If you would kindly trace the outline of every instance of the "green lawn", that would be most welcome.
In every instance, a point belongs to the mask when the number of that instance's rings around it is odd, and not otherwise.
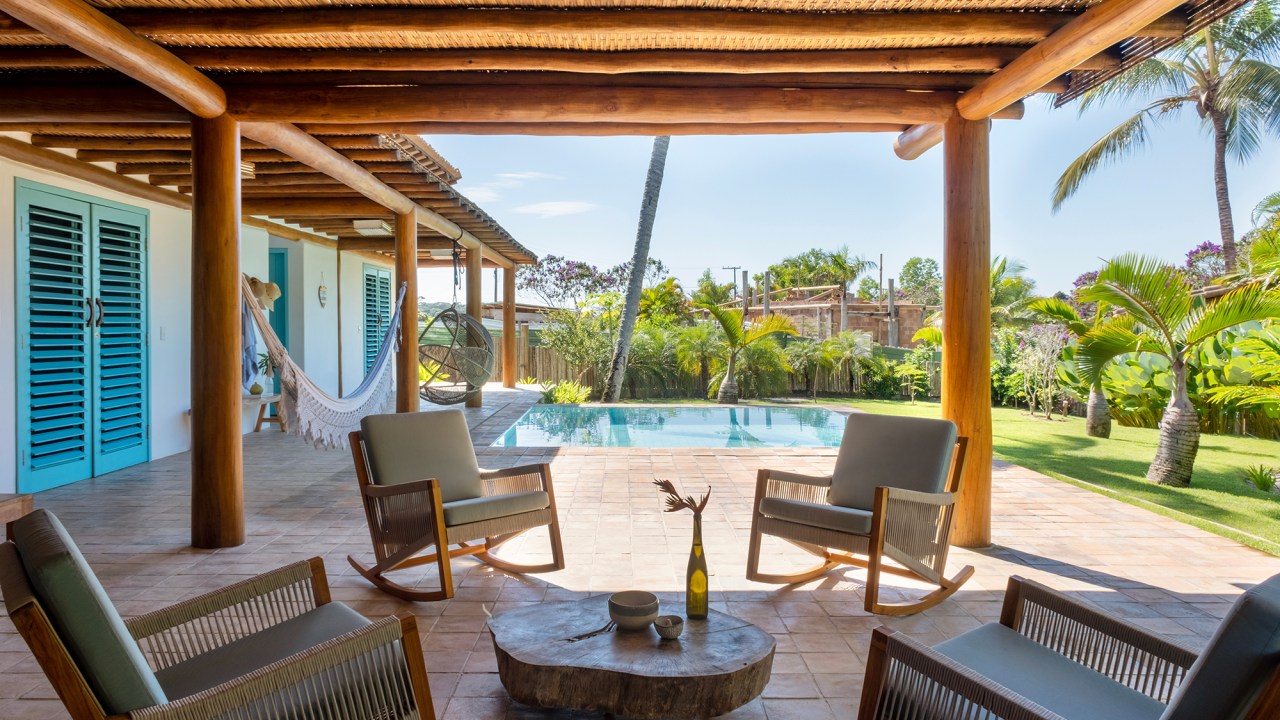
[[[1280,465],[1280,442],[1228,436],[1202,435],[1191,488],[1178,489],[1149,484],[1143,477],[1154,454],[1158,430],[1114,426],[1111,439],[1103,440],[1086,437],[1082,418],[1049,421],[1028,416],[1023,409],[993,408],[994,453],[999,458],[1169,516],[1280,556],[1280,496],[1264,493],[1242,483],[1242,469],[1251,464]],[[843,405],[871,412],[938,418],[941,406],[935,402],[921,402],[915,405],[905,402],[822,398],[824,404]]]

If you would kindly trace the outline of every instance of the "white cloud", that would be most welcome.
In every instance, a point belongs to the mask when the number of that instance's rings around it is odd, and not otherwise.
[[[477,203],[485,203],[497,201],[501,196],[499,192],[491,187],[483,185],[478,185],[473,187],[465,189],[464,194],[467,198]]]
[[[514,184],[522,184],[526,182],[545,180],[561,180],[565,178],[552,174],[535,171],[522,171],[520,172],[508,172],[500,173],[496,176],[502,181]]]
[[[579,201],[549,201],[520,206],[514,209],[514,212],[525,214],[535,215],[542,219],[546,219],[589,212],[597,207],[594,203]]]
[[[506,191],[518,188],[532,182],[558,181],[565,179],[561,176],[537,171],[511,171],[496,174],[492,180],[461,188],[465,196],[478,203],[486,203],[498,201],[503,197]]]

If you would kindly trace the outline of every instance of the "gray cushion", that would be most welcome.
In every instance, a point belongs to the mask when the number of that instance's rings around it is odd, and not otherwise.
[[[98,580],[59,520],[46,510],[39,509],[12,523],[13,538],[35,596],[108,714],[119,714],[168,702],[165,694],[141,651]]]
[[[1257,698],[1265,683],[1280,666],[1280,575],[1276,575],[1246,592],[1236,602],[1180,686],[1162,720],[1189,720],[1207,718],[1222,720],[1236,720],[1243,717]]]
[[[866,510],[873,509],[875,487],[884,486],[934,493],[944,491],[957,434],[955,424],[945,420],[890,416],[867,413],[853,413],[848,418],[834,471],[830,498],[831,504]]]
[[[362,434],[374,484],[391,485],[434,478],[440,481],[442,501],[449,502],[480,497],[483,493],[480,471],[473,449],[465,417],[459,410],[366,416],[361,422]]]
[[[1160,717],[1164,705],[1033,641],[1017,632],[997,623],[989,623],[936,646],[935,650],[997,683],[1070,720],[1154,720]]]
[[[550,501],[547,493],[540,491],[530,491],[444,503],[443,509],[446,528],[548,508]]]
[[[344,634],[368,625],[370,621],[341,603],[329,603],[299,616],[157,672],[156,676],[167,695],[175,700],[198,693],[256,670]]]
[[[860,535],[869,535],[871,531],[872,512],[837,506],[774,498],[766,498],[761,501],[760,510],[766,516],[821,528]]]

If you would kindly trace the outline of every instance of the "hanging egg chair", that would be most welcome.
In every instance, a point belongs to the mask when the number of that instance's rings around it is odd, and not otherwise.
[[[479,320],[459,311],[455,305],[440,312],[424,329],[419,336],[420,394],[423,399],[436,404],[447,405],[462,403],[478,394],[492,376],[494,367],[494,346],[492,336]]]

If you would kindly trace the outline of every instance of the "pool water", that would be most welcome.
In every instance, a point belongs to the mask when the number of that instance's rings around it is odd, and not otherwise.
[[[837,447],[846,424],[844,416],[822,408],[767,407],[676,407],[535,405],[493,444],[500,447],[532,447],[567,446],[676,448]]]

